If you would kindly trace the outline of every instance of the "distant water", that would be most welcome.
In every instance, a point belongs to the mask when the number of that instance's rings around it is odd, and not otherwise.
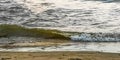
[[[118,0],[24,0],[24,2],[23,4],[33,12],[39,17],[39,19],[33,20],[27,20],[27,23],[24,24],[25,26],[43,28],[56,29],[66,31],[83,32],[119,32],[120,30],[120,1]],[[22,4],[23,1],[21,0],[14,0],[16,1],[20,4]]]
[[[40,28],[56,29],[66,31],[83,32],[109,32],[118,33],[120,29],[120,1],[118,0],[0,0],[0,24],[16,24],[25,26],[29,27]]]

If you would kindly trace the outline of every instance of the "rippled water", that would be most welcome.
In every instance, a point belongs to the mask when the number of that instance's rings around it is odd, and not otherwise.
[[[0,7],[1,8],[0,13],[0,24],[16,24],[25,26],[32,27],[55,29],[66,31],[83,32],[119,32],[120,28],[120,23],[119,25],[120,19],[120,1],[118,0],[1,0],[0,3],[1,4]]]
[[[25,25],[30,26],[32,26],[40,28],[40,27],[44,28],[48,28],[62,30],[67,31],[84,32],[119,32],[120,28],[120,5],[119,0],[24,0],[27,2],[23,4],[27,6],[27,8],[28,8],[36,14],[40,19],[38,20],[33,21],[25,24]],[[21,0],[15,0],[18,1],[19,4]],[[43,5],[40,5],[41,4]]]

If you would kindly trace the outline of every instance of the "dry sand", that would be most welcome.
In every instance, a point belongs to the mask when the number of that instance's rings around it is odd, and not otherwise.
[[[93,52],[0,52],[0,60],[120,60],[120,54],[107,53]]]

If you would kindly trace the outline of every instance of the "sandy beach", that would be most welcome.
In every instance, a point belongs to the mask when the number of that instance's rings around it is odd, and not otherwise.
[[[0,60],[120,60],[120,54],[107,53],[93,52],[30,52],[32,53],[28,52],[0,52]]]

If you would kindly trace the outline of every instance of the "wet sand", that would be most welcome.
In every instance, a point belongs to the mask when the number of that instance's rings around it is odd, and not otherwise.
[[[47,39],[49,40],[43,40],[36,42],[38,41],[34,42],[30,42],[18,43],[11,43],[13,42],[9,43],[2,43],[0,44],[0,48],[9,48],[22,47],[37,47],[41,46],[45,47],[52,46],[56,46],[66,44],[72,42],[67,40],[51,39]]]
[[[32,53],[28,52],[0,52],[0,60],[120,60],[120,54],[107,53],[93,52],[30,52]]]
[[[72,43],[68,42],[63,42],[65,43],[61,42],[57,42],[53,41],[55,42],[43,42],[29,43],[21,43],[10,45],[2,46],[0,47],[0,51],[7,52],[39,52],[43,51],[46,52],[51,51],[49,52],[60,51],[87,51],[85,52],[90,51],[94,51],[92,52],[96,51],[100,52],[115,53],[120,53],[120,43],[118,42],[108,42],[110,43],[106,42],[98,42],[100,43],[96,42],[70,42]]]

